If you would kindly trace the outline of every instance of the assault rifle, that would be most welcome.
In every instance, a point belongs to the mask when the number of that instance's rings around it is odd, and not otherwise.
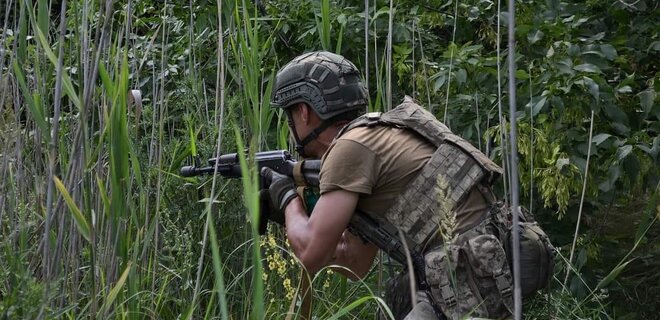
[[[391,258],[405,266],[407,262],[405,245],[402,240],[407,241],[407,248],[413,248],[412,241],[404,236],[403,239],[397,230],[385,224],[379,223],[378,219],[358,210],[350,220],[348,228],[350,231],[364,240],[372,243],[388,254]],[[268,167],[279,173],[293,178],[297,186],[304,187],[308,190],[318,190],[319,182],[319,175],[321,164],[321,160],[311,160],[295,161],[287,150],[257,152],[253,157],[259,171],[264,167]],[[217,173],[228,178],[242,178],[238,152],[209,159],[208,166],[203,167],[191,166],[185,166],[180,169],[181,176],[188,177],[215,173],[217,167]],[[426,286],[423,258],[420,253],[410,252],[413,266],[422,285]],[[303,199],[310,214],[317,199],[304,192]]]
[[[253,157],[259,171],[264,167],[268,167],[279,173],[292,177],[298,185],[318,187],[319,183],[320,160],[308,160],[298,162],[294,160],[289,152],[284,150],[257,152]],[[180,169],[181,176],[185,177],[189,177],[201,175],[213,175],[217,167],[217,173],[228,178],[241,178],[242,176],[238,153],[223,154],[216,158],[212,158],[208,160],[208,166],[203,167],[191,166],[185,166]]]

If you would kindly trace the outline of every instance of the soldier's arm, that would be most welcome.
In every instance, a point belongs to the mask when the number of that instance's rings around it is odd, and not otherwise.
[[[359,237],[346,230],[343,233],[335,252],[335,255],[331,261],[332,264],[340,267],[332,269],[342,274],[353,281],[365,278],[373,263],[375,256],[379,249],[374,245],[370,243],[366,243]]]
[[[360,240],[347,237],[341,242],[343,234],[357,205],[359,194],[343,190],[335,190],[322,195],[314,208],[313,212],[310,216],[306,214],[300,198],[293,199],[285,209],[287,236],[295,254],[311,275],[329,264],[336,264],[344,266],[352,270],[359,276],[366,274],[377,251],[376,247],[362,244]]]

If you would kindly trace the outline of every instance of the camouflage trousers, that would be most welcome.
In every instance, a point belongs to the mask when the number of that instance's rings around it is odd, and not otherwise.
[[[472,228],[457,235],[451,242],[437,245],[424,253],[426,279],[430,289],[416,292],[417,305],[412,306],[408,273],[402,273],[389,280],[385,299],[396,319],[438,319],[434,311],[434,305],[449,319],[462,319],[473,317],[497,319],[507,317],[512,310],[512,279],[506,255],[500,239],[503,230],[500,225],[499,217],[491,216]]]

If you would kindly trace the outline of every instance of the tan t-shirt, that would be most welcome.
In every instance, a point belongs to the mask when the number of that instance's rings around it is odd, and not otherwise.
[[[350,130],[335,141],[324,155],[320,175],[320,194],[340,189],[361,194],[356,208],[362,211],[374,214],[382,214],[391,206],[398,195],[402,193],[407,184],[417,175],[431,157],[436,148],[432,144],[417,136],[414,132],[404,129],[386,126],[360,127]],[[480,219],[487,207],[486,201],[476,189],[471,192],[466,201],[458,205],[456,209],[457,227],[471,225]]]

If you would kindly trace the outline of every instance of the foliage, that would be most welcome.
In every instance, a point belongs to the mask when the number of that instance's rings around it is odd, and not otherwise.
[[[17,0],[0,2],[0,285],[0,318],[66,317],[133,318],[281,318],[301,312],[293,293],[300,283],[299,267],[283,240],[281,231],[272,230],[267,239],[257,239],[252,223],[256,214],[254,183],[179,178],[179,166],[221,152],[236,152],[246,140],[250,152],[285,146],[288,134],[281,115],[268,108],[274,71],[300,52],[323,49],[341,53],[361,67],[371,93],[370,110],[387,110],[388,72],[392,75],[393,104],[409,93],[453,129],[506,168],[508,133],[505,21],[504,4],[490,0],[442,1],[397,1],[392,13],[388,1],[349,1],[162,1]],[[557,282],[525,304],[527,318],[648,318],[657,315],[658,202],[660,137],[658,3],[648,0],[632,2],[529,0],[516,2],[516,72],[519,166],[522,202],[531,207],[560,250]],[[380,262],[365,282],[351,283],[325,270],[312,281],[315,296],[314,313],[321,318],[372,318],[380,303],[379,289],[390,270]],[[584,178],[587,188],[575,260],[569,263],[567,250],[576,227]],[[392,36],[391,66],[387,65],[388,36]],[[220,66],[226,70],[226,84],[218,83]],[[498,189],[508,193],[507,179]],[[141,90],[141,100],[128,89]],[[593,111],[593,135],[588,134]]]

